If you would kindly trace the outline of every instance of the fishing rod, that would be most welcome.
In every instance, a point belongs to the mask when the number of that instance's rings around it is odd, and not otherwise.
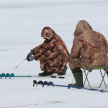
[[[25,59],[14,68],[15,69],[16,69],[28,58]]]

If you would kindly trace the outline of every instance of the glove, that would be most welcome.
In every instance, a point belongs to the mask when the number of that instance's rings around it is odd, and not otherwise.
[[[34,56],[30,56],[27,60],[29,61],[33,61],[34,60]]]
[[[30,52],[29,52],[27,56],[27,60],[30,61],[29,58],[29,56],[30,58],[33,53],[32,51]]]

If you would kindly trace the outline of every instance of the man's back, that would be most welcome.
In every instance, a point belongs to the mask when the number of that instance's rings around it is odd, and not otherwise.
[[[82,42],[83,45],[82,46],[80,52],[81,50],[80,54],[81,58],[81,67],[90,68],[88,67],[100,66],[104,66],[105,64],[106,59],[107,55],[107,42],[103,35],[99,33],[92,30],[88,31],[86,31],[77,38],[80,38],[81,37],[83,41]]]
[[[86,21],[82,20],[83,21],[79,21],[77,25],[74,33],[74,37],[75,37],[73,41],[73,45],[71,50],[70,59],[70,64],[69,64],[72,70],[73,69],[77,67],[85,68],[85,69],[96,66],[105,66],[106,64],[107,55],[108,49],[107,41],[102,34],[93,30],[92,28]]]

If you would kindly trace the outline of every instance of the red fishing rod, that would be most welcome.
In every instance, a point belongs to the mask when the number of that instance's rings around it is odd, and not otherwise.
[[[17,69],[27,58],[25,59],[14,68]]]

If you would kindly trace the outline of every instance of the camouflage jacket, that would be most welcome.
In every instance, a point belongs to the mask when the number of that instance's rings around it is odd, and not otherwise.
[[[71,69],[74,69],[76,67],[80,67],[86,69],[90,68],[91,67],[102,66],[106,66],[107,64],[107,60],[108,46],[107,41],[104,36],[100,33],[93,30],[91,27],[86,21],[83,20],[78,23],[75,31],[74,34],[75,37],[73,41],[73,45],[71,50],[70,57],[69,65]]]
[[[50,41],[46,40],[40,45],[31,50],[34,54],[35,56],[35,60],[40,60],[41,70],[43,70],[49,72],[59,73],[63,71],[64,67],[65,65],[66,67],[67,61],[66,59],[69,54],[66,46],[62,39],[54,32],[53,33],[53,37]],[[50,29],[53,31],[51,28]]]

